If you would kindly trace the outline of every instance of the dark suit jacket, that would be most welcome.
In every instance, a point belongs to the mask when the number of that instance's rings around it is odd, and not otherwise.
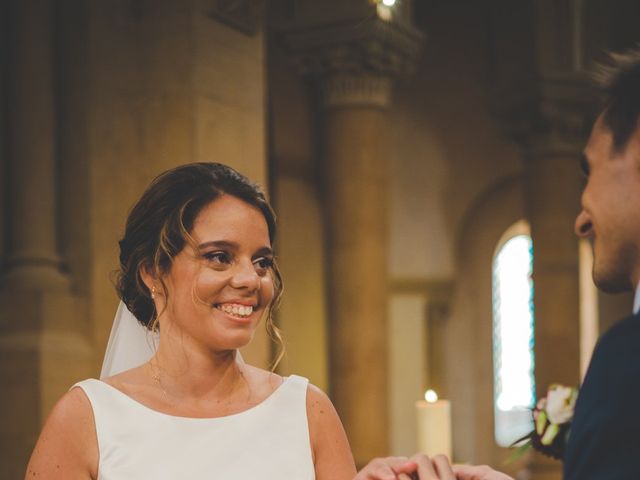
[[[564,480],[603,480],[640,479],[640,315],[634,315],[619,322],[603,335],[596,346],[578,398],[564,462]]]

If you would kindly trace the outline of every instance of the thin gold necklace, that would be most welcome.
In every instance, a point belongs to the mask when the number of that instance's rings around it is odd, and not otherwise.
[[[165,401],[170,404],[174,404],[169,398],[168,394],[162,383],[160,373],[161,368],[158,364],[151,359],[148,362],[150,369],[151,378],[160,390]],[[238,369],[239,379],[246,383],[243,370],[240,368]],[[232,388],[230,394],[235,388],[235,384]]]
[[[158,365],[154,365],[154,362],[151,360],[149,360],[150,371],[152,380],[156,383],[161,392],[163,397],[166,402],[171,403],[168,395],[161,381],[160,372],[159,373],[160,368]]]

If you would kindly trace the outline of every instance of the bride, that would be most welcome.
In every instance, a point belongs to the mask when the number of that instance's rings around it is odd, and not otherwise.
[[[343,426],[328,396],[303,378],[294,375],[286,378],[243,362],[237,351],[250,342],[262,318],[273,337],[281,341],[271,315],[283,289],[272,247],[276,231],[274,213],[259,188],[230,167],[213,163],[198,163],[177,167],[158,176],[131,210],[120,246],[120,268],[116,288],[122,302],[148,333],[140,348],[134,347],[135,325],[125,334],[126,319],[117,318],[105,365],[115,375],[79,382],[60,399],[47,420],[28,465],[26,478],[123,480],[216,478],[221,479],[351,479],[357,474]],[[358,474],[357,479],[432,478],[455,478],[445,458],[415,457],[376,459]],[[148,360],[144,356],[144,342],[155,343],[154,334],[158,336],[156,352]],[[132,368],[118,373],[115,364],[123,360]]]

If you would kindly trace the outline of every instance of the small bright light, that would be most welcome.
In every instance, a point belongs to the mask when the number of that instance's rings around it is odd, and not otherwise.
[[[430,389],[425,392],[425,400],[429,403],[433,403],[437,402],[438,398],[437,394],[434,390]]]
[[[396,2],[396,0],[382,0],[382,2],[385,6],[390,7],[394,6]]]

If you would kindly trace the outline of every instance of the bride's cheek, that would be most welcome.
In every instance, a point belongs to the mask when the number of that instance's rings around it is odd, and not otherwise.
[[[194,291],[195,297],[208,304],[212,302],[228,282],[225,275],[219,272],[203,270],[197,277],[194,286]]]
[[[268,275],[261,279],[261,290],[262,302],[265,307],[271,302],[274,296],[275,292],[275,288],[273,279]]]

